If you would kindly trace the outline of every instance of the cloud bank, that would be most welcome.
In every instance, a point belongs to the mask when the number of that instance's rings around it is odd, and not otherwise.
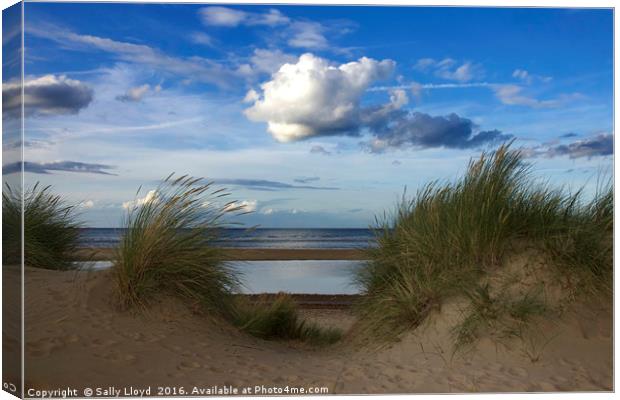
[[[512,137],[497,130],[478,131],[476,125],[470,120],[453,113],[446,116],[433,116],[419,112],[402,111],[398,110],[374,122],[371,126],[371,130],[376,137],[366,142],[362,142],[362,146],[372,153],[379,153],[389,150],[400,149],[412,147],[425,148],[442,147],[456,149],[478,148],[486,144],[490,144],[508,140]]]

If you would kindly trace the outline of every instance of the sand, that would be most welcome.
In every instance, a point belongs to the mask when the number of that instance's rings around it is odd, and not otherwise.
[[[453,318],[458,318],[458,304],[447,304],[427,323],[389,347],[370,351],[354,347],[346,342],[324,349],[313,349],[297,343],[268,342],[248,336],[220,322],[196,313],[174,299],[166,299],[141,313],[118,311],[113,302],[113,289],[109,271],[85,272],[60,272],[27,268],[26,276],[26,388],[44,389],[71,388],[81,392],[85,387],[111,387],[123,391],[132,386],[135,390],[151,388],[151,396],[161,387],[189,390],[218,386],[231,385],[241,390],[245,387],[325,387],[331,393],[358,393],[369,394],[392,393],[566,391],[608,391],[612,389],[612,311],[591,306],[569,313],[560,321],[539,325],[546,340],[535,339],[509,342],[507,348],[489,340],[482,340],[474,352],[452,357],[448,326]],[[355,318],[347,309],[304,309],[303,313],[310,319],[326,326],[337,326],[345,330],[354,326]]]
[[[223,255],[229,260],[257,261],[276,260],[362,260],[366,257],[363,250],[355,249],[285,249],[253,248],[226,248]],[[113,249],[105,248],[85,248],[77,251],[75,257],[75,261],[106,261],[112,258]]]

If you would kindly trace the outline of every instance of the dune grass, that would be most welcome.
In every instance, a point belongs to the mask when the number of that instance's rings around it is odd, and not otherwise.
[[[126,307],[145,306],[148,301],[164,291],[201,304],[209,309],[220,310],[228,306],[231,292],[239,286],[238,276],[223,261],[221,251],[212,245],[225,215],[240,211],[232,202],[219,206],[214,205],[217,200],[228,195],[221,190],[212,190],[210,184],[188,176],[174,177],[170,174],[157,189],[146,194],[145,198],[139,199],[140,189],[136,195],[136,199],[129,208],[124,224],[126,231],[115,253],[113,267],[120,303]]]
[[[610,184],[589,203],[582,204],[580,192],[572,194],[534,181],[529,166],[523,162],[520,152],[507,144],[492,153],[483,153],[480,158],[471,161],[464,176],[453,183],[433,182],[425,186],[411,199],[403,198],[394,216],[379,222],[375,230],[378,248],[368,250],[368,262],[355,277],[366,295],[357,308],[360,318],[359,330],[364,335],[393,341],[401,333],[420,324],[449,297],[470,294],[488,272],[500,268],[505,257],[517,243],[524,243],[544,251],[553,267],[578,290],[606,291],[611,282],[612,252],[613,191]]]
[[[563,231],[553,233],[544,238],[544,247],[550,261],[550,265],[555,268],[555,272],[567,282],[572,297],[594,296],[601,295],[608,297],[612,296],[613,284],[613,187],[610,180],[605,185],[601,186],[593,199],[583,207],[577,208],[563,217],[566,226]]]
[[[545,316],[549,310],[543,298],[541,286],[534,287],[517,296],[511,295],[499,289],[496,293],[491,293],[491,286],[487,283],[478,285],[466,293],[469,303],[464,319],[451,329],[454,340],[454,351],[462,351],[471,347],[482,334],[489,333],[500,340],[515,338],[520,336],[523,329],[533,318]]]
[[[163,293],[175,296],[201,308],[204,312],[223,318],[249,334],[266,339],[299,340],[315,343],[330,341],[334,334],[304,323],[299,317],[295,305],[290,298],[282,297],[271,305],[253,304],[239,300],[235,295],[241,287],[239,272],[232,268],[224,261],[222,250],[213,245],[222,228],[231,224],[225,218],[245,214],[244,208],[233,201],[221,200],[230,195],[223,189],[213,189],[212,184],[188,176],[174,177],[170,175],[158,188],[140,199],[140,189],[128,212],[124,225],[126,232],[115,254],[113,269],[119,302],[124,308],[143,307]]]
[[[72,258],[78,245],[80,224],[77,219],[77,206],[68,204],[58,195],[52,194],[50,186],[42,187],[38,183],[23,193],[24,255],[26,265],[31,267],[60,270],[73,269]],[[22,192],[6,185],[2,195],[3,237],[3,264],[21,264],[22,216]]]
[[[336,343],[341,337],[341,333],[338,329],[323,328],[308,322],[299,317],[296,305],[290,295],[280,293],[271,304],[241,302],[236,307],[233,323],[243,331],[260,338],[268,340],[297,340],[317,346],[322,346]]]

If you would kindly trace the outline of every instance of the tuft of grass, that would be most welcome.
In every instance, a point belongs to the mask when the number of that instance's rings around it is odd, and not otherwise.
[[[339,330],[331,328],[326,329],[301,319],[298,314],[297,307],[293,299],[288,294],[279,294],[270,304],[242,302],[237,305],[233,322],[237,326],[243,331],[257,337],[267,340],[297,340],[318,346],[331,345],[341,339],[341,334]]]
[[[592,201],[564,216],[565,227],[562,231],[553,233],[544,238],[544,248],[551,264],[560,277],[568,283],[568,289],[573,297],[595,296],[599,294],[609,297],[613,294],[613,188],[610,180],[605,186],[599,188]]]
[[[187,176],[175,177],[171,174],[155,189],[139,200],[140,189],[125,219],[125,234],[114,256],[113,269],[119,302],[124,308],[144,307],[153,299],[164,292],[200,306],[202,310],[220,317],[252,335],[266,340],[299,340],[318,345],[333,343],[341,337],[338,331],[319,328],[300,319],[295,305],[290,297],[281,296],[271,305],[253,304],[239,300],[235,294],[240,288],[239,273],[224,261],[222,251],[213,244],[218,237],[221,228],[228,225],[224,217],[244,214],[244,208],[232,200],[220,206],[220,199],[230,195],[222,189],[213,190],[210,183],[205,183],[200,179]]]
[[[460,351],[472,346],[482,334],[487,333],[500,339],[520,337],[522,330],[533,318],[545,315],[548,309],[542,297],[542,286],[533,287],[519,295],[511,295],[506,291],[500,291],[492,295],[490,285],[486,284],[477,286],[466,294],[469,303],[464,320],[451,329],[454,340],[454,351]]]
[[[403,198],[394,215],[377,222],[375,230],[378,246],[367,253],[369,261],[357,274],[356,278],[366,295],[357,308],[361,319],[357,329],[365,336],[370,335],[383,340],[394,340],[402,333],[420,324],[449,297],[471,293],[489,272],[500,267],[506,255],[514,249],[515,242],[535,246],[550,256],[551,263],[577,288],[589,287],[595,290],[611,284],[612,256],[613,192],[610,185],[589,204],[582,204],[580,191],[573,194],[535,182],[519,151],[510,149],[510,142],[491,153],[485,153],[470,162],[465,175],[453,183],[432,182],[420,189],[412,199]]]
[[[221,190],[211,190],[211,184],[188,176],[175,177],[170,174],[155,191],[150,192],[142,199],[138,199],[139,190],[124,222],[125,233],[115,253],[113,264],[113,270],[120,302],[124,307],[144,306],[151,298],[164,291],[219,312],[228,312],[231,292],[239,286],[237,274],[223,262],[221,250],[213,246],[224,216],[241,210],[231,202],[219,207],[215,205],[217,200],[229,194]]]
[[[2,194],[3,240],[3,264],[21,264],[22,222],[22,197],[23,199],[23,232],[25,265],[37,268],[64,270],[73,268],[72,258],[78,246],[80,224],[77,220],[77,207],[66,203],[60,196],[52,193],[50,186],[41,187],[38,183],[23,193],[19,190],[14,190],[7,184]]]

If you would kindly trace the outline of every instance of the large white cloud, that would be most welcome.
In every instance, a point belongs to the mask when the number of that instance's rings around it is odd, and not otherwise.
[[[246,101],[254,103],[245,112],[246,116],[253,121],[267,122],[269,131],[275,139],[281,142],[289,142],[315,136],[341,134],[354,134],[358,132],[361,117],[360,100],[367,88],[375,81],[388,78],[394,70],[395,62],[388,59],[380,61],[364,57],[356,61],[340,65],[334,65],[322,58],[307,53],[301,56],[297,62],[284,64],[273,76],[271,80],[261,85],[261,93],[251,90],[246,97]]]

